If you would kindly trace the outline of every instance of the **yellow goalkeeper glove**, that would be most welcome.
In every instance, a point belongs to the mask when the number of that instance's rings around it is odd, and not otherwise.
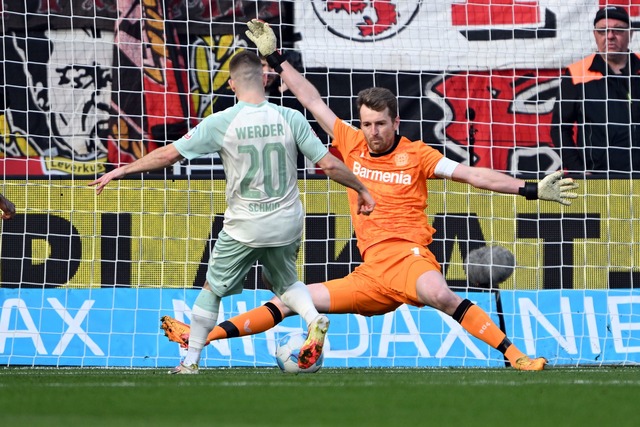
[[[520,188],[519,194],[523,196],[528,200],[533,200],[538,199],[551,201],[555,201],[567,206],[571,204],[573,199],[577,198],[578,194],[571,191],[576,189],[580,186],[571,178],[564,178],[563,171],[557,171],[543,178],[539,183],[525,183],[524,187]]]
[[[274,53],[277,49],[277,42],[276,37],[273,31],[267,23],[257,19],[252,19],[247,23],[248,29],[245,33],[250,40],[255,44],[262,56],[266,57]]]
[[[286,59],[277,51],[277,40],[274,32],[266,22],[256,19],[252,19],[247,23],[248,29],[245,33],[248,38],[255,44],[259,52],[267,61],[270,67],[279,73],[283,70],[280,65]]]

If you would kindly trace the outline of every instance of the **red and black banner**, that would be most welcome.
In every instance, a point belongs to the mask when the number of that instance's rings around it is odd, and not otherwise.
[[[399,96],[400,133],[413,140],[421,140],[444,153],[449,158],[474,165],[522,174],[542,174],[559,169],[560,156],[553,147],[550,136],[551,115],[559,81],[559,72],[551,70],[528,70],[481,72],[468,72],[372,73],[365,70],[331,70],[330,91],[327,85],[327,69],[316,69],[307,71],[307,76],[322,93],[329,93],[327,102],[340,118],[357,123],[358,117],[352,101],[360,90],[373,86],[387,87]],[[322,129],[314,124],[314,128],[319,135],[324,135]]]
[[[27,0],[23,2],[4,2],[2,13],[3,48],[1,53],[0,82],[4,90],[0,90],[0,158],[0,172],[4,175],[95,175],[103,172],[112,164],[131,162],[159,146],[176,140],[200,119],[233,103],[233,96],[227,87],[228,74],[225,68],[232,53],[248,44],[242,37],[246,20],[259,17],[279,28],[282,19],[290,19],[292,4],[273,1],[102,0],[98,1]],[[293,28],[290,24],[280,29],[281,35]]]

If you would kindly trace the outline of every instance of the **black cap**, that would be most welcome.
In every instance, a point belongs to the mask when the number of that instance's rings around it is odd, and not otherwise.
[[[618,6],[607,6],[598,10],[595,16],[594,23],[594,27],[597,22],[603,19],[615,19],[624,22],[628,25],[630,24],[630,20],[629,15],[626,9],[622,7]]]

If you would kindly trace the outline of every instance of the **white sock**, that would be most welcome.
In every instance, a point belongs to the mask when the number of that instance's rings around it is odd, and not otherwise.
[[[298,281],[293,284],[283,293],[279,297],[288,307],[300,315],[305,321],[309,325],[319,314],[313,303],[313,301],[307,287],[304,283]]]
[[[196,300],[192,312],[188,351],[183,363],[185,365],[198,364],[209,333],[216,324],[218,316],[220,298],[210,291],[203,289]]]

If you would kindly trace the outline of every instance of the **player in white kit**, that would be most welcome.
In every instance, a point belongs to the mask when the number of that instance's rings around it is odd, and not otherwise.
[[[317,164],[330,178],[358,193],[359,212],[366,215],[373,211],[375,203],[367,189],[350,170],[323,145],[299,111],[266,102],[264,87],[266,80],[259,57],[254,53],[244,50],[235,54],[230,63],[230,85],[239,102],[234,106],[206,117],[201,123],[175,142],[155,150],[134,162],[115,169],[90,183],[99,195],[110,181],[127,175],[166,167],[185,158],[191,159],[213,153],[220,154],[227,181],[226,192],[227,208],[225,212],[223,228],[219,234],[210,258],[205,283],[192,308],[191,330],[187,357],[169,373],[184,374],[198,373],[198,364],[208,334],[217,323],[220,300],[223,296],[242,293],[245,276],[257,260],[263,265],[263,275],[275,294],[290,308],[304,318],[308,326],[308,338],[301,350],[299,364],[302,369],[311,366],[320,355],[329,323],[328,318],[317,311],[305,285],[298,280],[296,262],[302,236],[304,212],[297,185],[297,154],[299,149],[309,161]]]

